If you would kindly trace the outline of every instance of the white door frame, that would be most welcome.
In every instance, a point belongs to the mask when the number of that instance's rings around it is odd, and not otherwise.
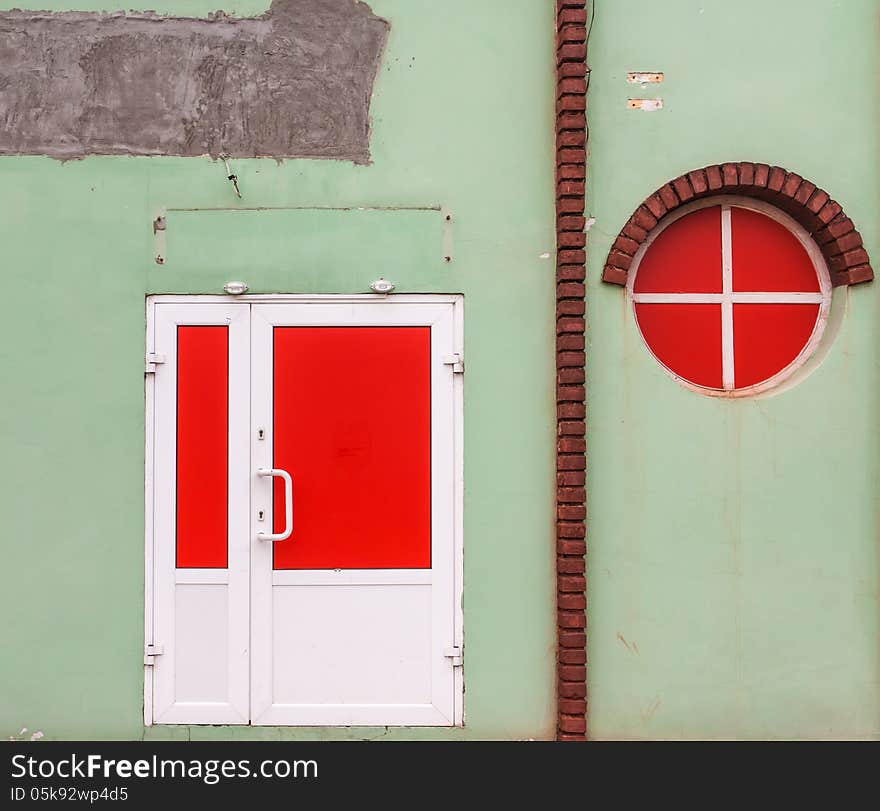
[[[155,352],[155,305],[160,304],[234,306],[238,303],[326,304],[369,303],[377,308],[377,316],[386,304],[443,304],[452,306],[454,342],[457,352],[463,356],[463,297],[456,295],[319,295],[267,294],[234,297],[222,295],[148,295],[146,302],[146,354]],[[462,609],[463,563],[463,390],[461,374],[453,376],[453,498],[454,508],[452,517],[454,598],[453,617],[454,646],[463,650],[463,613]],[[144,645],[154,642],[155,590],[154,575],[154,543],[155,523],[154,516],[155,436],[154,427],[156,412],[155,374],[147,374],[145,380],[146,424],[145,469],[145,602]],[[154,702],[153,666],[144,663],[144,722],[147,727],[153,724]],[[454,695],[452,724],[464,724],[463,687],[463,667],[455,667],[454,672]]]
[[[154,308],[152,321],[154,346],[173,348],[163,360],[160,384],[149,374],[150,403],[155,414],[164,414],[172,429],[163,432],[149,431],[153,438],[149,454],[152,470],[153,503],[149,523],[156,538],[163,538],[165,543],[152,545],[150,556],[153,565],[149,615],[154,636],[144,642],[160,642],[164,649],[156,666],[148,666],[145,646],[145,672],[152,685],[152,713],[160,723],[247,723],[249,708],[249,638],[248,615],[250,580],[248,549],[228,542],[249,532],[249,498],[248,481],[238,482],[228,490],[227,568],[223,571],[195,568],[175,571],[175,497],[177,370],[176,344],[178,326],[225,326],[228,330],[229,379],[248,373],[250,365],[250,312],[227,301],[224,307],[201,304],[162,304],[159,313]],[[160,678],[158,670],[168,668],[174,673],[176,649],[174,642],[176,633],[195,633],[194,639],[205,638],[196,628],[201,603],[209,594],[213,600],[221,596],[226,606],[226,626],[208,630],[221,630],[227,653],[222,664],[216,661],[205,664],[206,678],[223,667],[223,676],[218,682],[219,692],[214,700],[182,699],[174,693],[174,680]],[[249,464],[249,392],[229,390],[228,470]],[[189,600],[189,611],[181,608]]]

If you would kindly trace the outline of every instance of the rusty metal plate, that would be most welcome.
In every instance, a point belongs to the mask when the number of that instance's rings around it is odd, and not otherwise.
[[[638,84],[642,85],[647,84],[654,84],[664,82],[664,72],[629,72],[627,75],[627,82],[631,84]]]
[[[661,98],[643,99],[631,98],[627,100],[627,107],[630,109],[648,112],[660,111],[663,107],[663,99]]]

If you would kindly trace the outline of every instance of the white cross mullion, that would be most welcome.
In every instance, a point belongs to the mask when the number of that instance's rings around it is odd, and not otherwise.
[[[733,292],[731,298],[734,303],[745,303],[754,304],[773,303],[796,304],[821,304],[824,299],[822,292]]]
[[[735,387],[734,342],[732,258],[732,240],[731,211],[730,206],[726,205],[721,209],[722,247],[722,290],[721,299],[722,339],[722,376],[723,388],[727,391],[733,391]]]
[[[730,299],[735,303],[762,304],[821,304],[824,299],[822,292],[779,291],[775,292],[748,292],[736,291],[730,294]],[[721,304],[724,299],[724,295],[720,293],[632,293],[632,299],[635,303],[648,304],[666,303],[685,304]]]
[[[722,298],[721,294],[717,293],[632,293],[632,300],[637,303],[649,304],[662,303],[689,304],[717,304],[721,302]]]

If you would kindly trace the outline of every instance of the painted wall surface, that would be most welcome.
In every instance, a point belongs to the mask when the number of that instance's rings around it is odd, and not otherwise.
[[[840,325],[817,369],[789,390],[760,398],[728,401],[702,396],[677,385],[654,361],[642,343],[622,288],[599,282],[610,244],[640,201],[666,181],[706,164],[742,160],[782,165],[827,189],[855,222],[875,263],[880,257],[878,159],[878,4],[874,0],[761,2],[619,0],[600,4],[590,42],[588,213],[597,218],[588,236],[587,412],[588,416],[588,733],[596,738],[874,738],[880,736],[880,607],[878,603],[878,393],[878,305],[876,283],[838,291],[834,306]],[[626,83],[626,72],[666,71],[665,83],[641,90]],[[664,97],[664,110],[650,114],[626,109],[627,97]]]
[[[552,737],[555,723],[554,446],[554,254],[552,121],[554,105],[553,6],[541,0],[449,0],[443,3],[373,0],[371,9],[391,24],[372,99],[371,165],[327,160],[234,160],[243,198],[237,199],[222,163],[207,158],[98,156],[64,163],[40,156],[0,158],[3,264],[6,299],[0,332],[3,396],[0,400],[0,513],[2,517],[0,735],[15,734],[23,725],[53,738],[411,738]],[[221,292],[224,281],[244,278],[253,292],[360,293],[379,275],[395,280],[399,292],[462,292],[465,297],[465,729],[308,729],[143,726],[144,306],[147,292]],[[158,13],[205,15],[217,8],[217,0],[149,0]],[[157,264],[152,219],[166,212],[164,265]],[[106,2],[41,2],[52,10],[107,10]],[[227,13],[260,14],[268,0],[225,3]]]

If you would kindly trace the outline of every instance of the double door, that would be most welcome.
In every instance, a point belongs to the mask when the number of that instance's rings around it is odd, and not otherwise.
[[[460,531],[460,301],[453,297],[195,298],[156,297],[148,304],[148,405],[146,691],[145,714],[147,723],[297,725],[453,725],[462,721]]]

